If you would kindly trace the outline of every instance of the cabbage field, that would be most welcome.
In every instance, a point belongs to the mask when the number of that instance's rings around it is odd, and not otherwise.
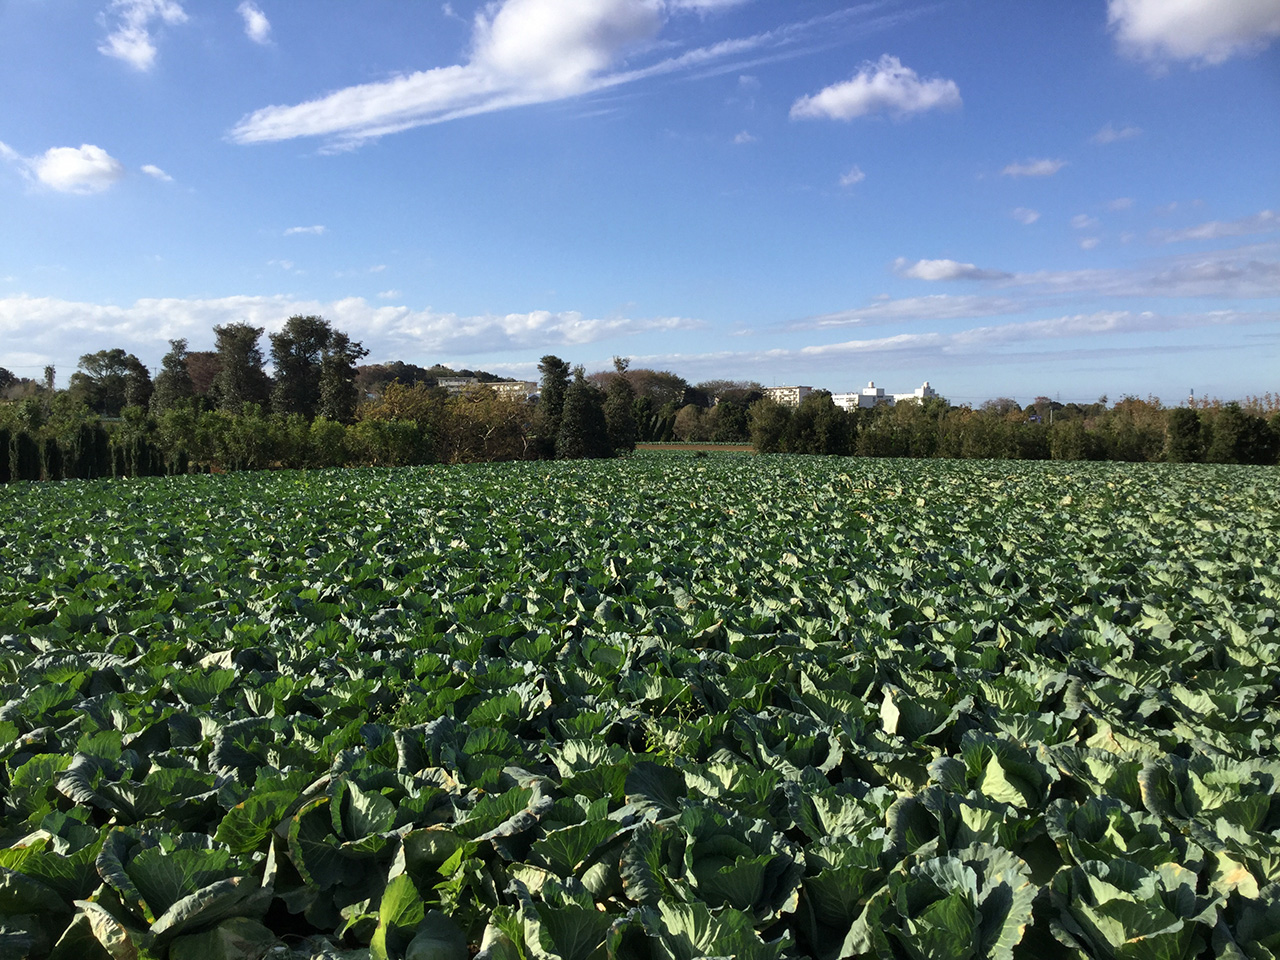
[[[746,958],[1273,958],[1280,954],[1280,473],[1252,467],[873,460],[652,454],[611,461],[276,473],[10,485],[0,495],[0,956],[83,960],[293,958]]]

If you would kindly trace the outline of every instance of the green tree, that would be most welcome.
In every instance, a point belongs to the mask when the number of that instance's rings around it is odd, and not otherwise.
[[[153,416],[159,416],[177,404],[191,399],[195,393],[188,367],[187,341],[180,338],[169,340],[170,350],[162,359],[161,370],[156,376],[150,403],[150,410]]]
[[[582,366],[574,367],[574,379],[566,390],[558,433],[556,438],[555,455],[557,459],[603,458],[611,454],[608,431],[603,408],[604,398],[602,393],[585,379],[585,373]]]
[[[784,437],[787,432],[792,413],[790,409],[768,398],[764,398],[752,403],[748,410],[750,437],[753,445],[758,453],[773,453],[782,451]]]
[[[343,332],[333,330],[321,356],[319,378],[319,401],[317,414],[331,420],[346,424],[354,421],[359,400],[356,361],[368,355],[368,351],[359,343],[354,342]]]
[[[219,408],[225,411],[237,412],[247,403],[266,403],[271,386],[263,368],[264,359],[258,343],[264,329],[243,323],[214,326],[218,368],[211,385],[211,391],[216,397]]]
[[[1263,418],[1245,412],[1237,402],[1230,402],[1223,407],[1212,420],[1212,438],[1208,445],[1206,460],[1213,463],[1233,463],[1262,465],[1274,463],[1276,458],[1275,437]]]
[[[1165,458],[1167,462],[1176,463],[1203,462],[1205,452],[1200,417],[1196,410],[1184,406],[1168,411],[1166,419]]]
[[[565,402],[569,386],[570,365],[554,355],[544,355],[537,366],[541,375],[539,396],[534,422],[540,456],[551,458],[557,456],[556,449]]]
[[[147,369],[136,356],[118,347],[81,356],[78,371],[71,377],[69,389],[101,416],[118,417],[125,406],[144,405],[149,401],[152,391],[152,383]]]
[[[609,380],[604,408],[607,429],[611,447],[614,451],[627,452],[634,450],[636,442],[637,426],[634,413],[636,396],[634,389],[626,376],[630,360],[615,356],[613,360],[616,374]]]
[[[675,436],[678,440],[685,442],[703,442],[709,437],[704,427],[704,408],[692,403],[682,406],[676,414],[673,428]]]
[[[333,334],[331,326],[322,317],[294,315],[289,318],[280,332],[270,334],[271,356],[274,372],[274,383],[271,394],[272,411],[281,414],[299,414],[309,420],[315,416],[321,400],[321,369],[322,359]]]

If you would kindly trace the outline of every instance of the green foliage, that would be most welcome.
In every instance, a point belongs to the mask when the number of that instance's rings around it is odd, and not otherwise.
[[[1280,496],[1272,473],[1244,466],[643,455],[622,460],[184,476],[117,482],[10,485],[0,499],[0,616],[0,948],[19,956],[456,958],[845,957],[1266,957],[1275,953],[1280,852],[1280,646],[1274,637],[1280,592]],[[314,458],[313,436],[349,441],[405,422],[373,419],[352,426],[249,412],[242,418],[176,406],[161,422],[187,443],[233,446],[236,420],[256,421],[272,450]],[[113,426],[114,450],[147,435],[144,419]],[[893,410],[894,431],[923,422]]]
[[[265,404],[268,400],[270,386],[263,367],[264,360],[259,343],[263,329],[244,323],[234,323],[214,327],[217,370],[210,388],[220,410],[237,413],[247,404]]]

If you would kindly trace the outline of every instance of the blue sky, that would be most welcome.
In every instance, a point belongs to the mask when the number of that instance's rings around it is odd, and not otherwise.
[[[868,382],[905,392],[926,379],[952,401],[976,403],[997,395],[1091,401],[1101,394],[1240,397],[1280,388],[1280,0],[1079,0],[1069,3],[981,0],[834,2],[830,0],[363,0],[359,4],[316,0],[0,0],[0,365],[31,377],[53,362],[64,384],[82,353],[121,346],[154,368],[174,336],[207,350],[215,324],[246,321],[275,331],[292,313],[319,313],[370,349],[370,361],[440,362],[529,378],[545,352],[601,370],[615,354],[698,381],[719,376],[851,390]]]

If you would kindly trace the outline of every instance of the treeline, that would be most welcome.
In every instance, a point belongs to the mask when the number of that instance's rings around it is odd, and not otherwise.
[[[66,390],[54,390],[54,368],[46,368],[42,382],[19,378],[0,367],[0,480],[98,478],[249,469],[411,465],[503,460],[608,457],[632,450],[637,442],[752,443],[758,451],[861,456],[1205,462],[1272,464],[1280,451],[1280,397],[1251,398],[1244,404],[1202,403],[1195,407],[1164,408],[1155,398],[1064,405],[1041,397],[1025,408],[1004,397],[975,408],[950,406],[943,398],[845,411],[819,390],[795,408],[773,403],[755,381],[712,380],[694,385],[671,372],[632,368],[619,357],[611,370],[590,374],[551,354],[540,359],[537,399],[488,372],[404,363],[358,364],[368,351],[318,316],[294,316],[269,338],[270,375],[261,345],[264,329],[240,323],[214,327],[214,350],[192,351],[185,340],[172,340],[154,379],[138,358],[118,348],[84,355]]]
[[[534,403],[521,393],[499,394],[492,385],[502,381],[488,373],[395,363],[361,368],[354,363],[367,351],[318,317],[293,317],[270,339],[273,376],[268,376],[258,342],[264,330],[241,324],[213,328],[218,348],[205,354],[189,351],[184,340],[173,340],[154,381],[138,358],[117,348],[84,355],[66,391],[52,390],[53,370],[47,369],[44,382],[22,381],[0,369],[0,388],[9,398],[0,409],[0,482],[156,475],[249,469],[411,465],[521,459],[607,457],[635,448],[637,399],[626,375],[627,361],[617,360],[613,377],[602,387],[558,356],[542,357],[539,401]],[[449,391],[439,385],[445,378],[470,382],[464,391]]]
[[[953,407],[940,398],[848,411],[834,405],[828,392],[816,391],[795,408],[764,400],[750,406],[749,435],[757,451],[884,457],[1056,460],[1108,460],[1138,462],[1190,462],[1275,464],[1280,454],[1280,409],[1268,403],[1213,403],[1195,407],[1165,408],[1158,400],[1129,397],[1109,406],[1105,397],[1093,405],[1060,404],[1043,397],[1024,408],[1008,398],[990,401],[979,408]]]

